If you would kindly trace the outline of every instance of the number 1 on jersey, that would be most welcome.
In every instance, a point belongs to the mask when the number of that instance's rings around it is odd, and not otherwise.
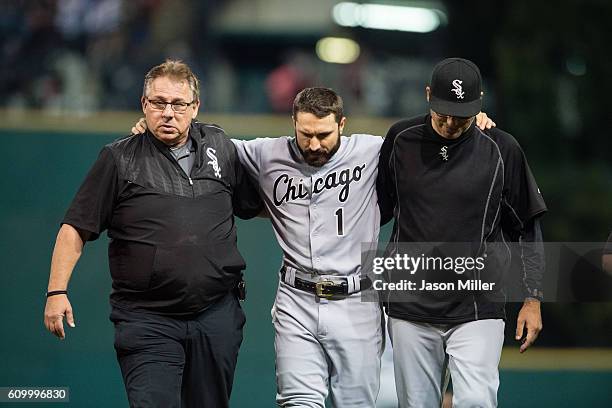
[[[343,209],[344,208],[340,207],[335,212],[337,224],[337,235],[340,236],[344,236],[344,224]]]

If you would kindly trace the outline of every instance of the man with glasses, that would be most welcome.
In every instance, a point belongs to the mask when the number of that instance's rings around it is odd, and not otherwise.
[[[378,195],[383,223],[393,217],[395,222],[387,253],[388,257],[401,256],[417,247],[427,247],[427,243],[442,243],[453,252],[463,244],[470,249],[474,266],[481,262],[486,268],[472,268],[474,275],[459,269],[451,270],[420,268],[407,274],[398,269],[389,271],[389,280],[414,279],[418,284],[411,293],[389,292],[385,306],[389,319],[389,330],[394,350],[396,385],[400,407],[440,407],[449,369],[453,385],[453,407],[493,407],[497,405],[498,367],[504,338],[505,294],[500,281],[489,282],[490,277],[499,277],[508,256],[507,247],[493,244],[520,240],[523,281],[526,295],[517,321],[516,340],[522,340],[519,352],[524,352],[535,340],[542,327],[540,311],[541,281],[544,265],[542,238],[538,219],[547,210],[522,150],[512,136],[496,128],[484,131],[475,126],[475,115],[481,110],[481,77],[478,67],[470,61],[452,57],[437,64],[433,71],[431,85],[426,88],[431,114],[395,123],[390,129],[381,148],[378,178]],[[454,284],[441,291],[437,280]],[[468,286],[462,279],[472,279]],[[457,262],[467,259],[456,257]]]
[[[115,347],[131,407],[227,407],[245,319],[239,303],[241,276],[245,263],[238,251],[233,213],[242,218],[251,218],[261,211],[261,201],[238,160],[236,149],[220,128],[193,122],[200,106],[198,80],[187,65],[179,61],[168,60],[150,70],[145,79],[141,103],[148,129],[144,137],[128,137],[105,146],[76,195],[62,222],[53,253],[44,319],[47,330],[64,339],[63,316],[71,327],[75,326],[72,308],[67,296],[68,281],[86,241],[93,241],[106,229],[110,238],[109,261],[113,289],[110,298],[112,308],[110,317],[115,326]]]

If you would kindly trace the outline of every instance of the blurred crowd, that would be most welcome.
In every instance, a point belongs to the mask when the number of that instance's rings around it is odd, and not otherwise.
[[[18,0],[0,3],[1,70],[0,88],[4,96],[1,103],[3,107],[20,108],[35,108],[82,113],[98,110],[137,109],[144,73],[168,54],[187,61],[200,71],[199,58],[194,58],[190,37],[193,33],[193,9],[198,9],[196,2],[191,6],[189,1],[132,0]]]
[[[202,81],[204,109],[219,112],[289,112],[293,96],[303,87],[317,85],[333,87],[343,95],[350,114],[397,116],[422,112],[425,107],[423,88],[433,62],[392,55],[373,58],[363,46],[361,57],[355,63],[347,65],[327,64],[316,57],[313,37],[294,41],[277,41],[250,35],[227,36],[215,29],[215,20],[228,0],[18,0],[0,3],[0,89],[3,95],[0,108],[35,108],[59,113],[86,114],[100,110],[138,110],[143,76],[150,67],[169,57],[182,59],[190,64]]]

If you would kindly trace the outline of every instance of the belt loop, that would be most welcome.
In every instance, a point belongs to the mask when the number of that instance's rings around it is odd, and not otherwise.
[[[358,292],[361,291],[361,275],[354,275],[353,274],[352,279],[354,283],[354,292]]]
[[[347,294],[351,294],[356,292],[357,291],[356,288],[355,277],[354,275],[352,276],[348,276],[346,277],[347,287]],[[358,282],[357,285],[359,284]]]
[[[291,286],[295,286],[295,281],[296,269],[294,268],[285,266],[284,282],[289,285]]]

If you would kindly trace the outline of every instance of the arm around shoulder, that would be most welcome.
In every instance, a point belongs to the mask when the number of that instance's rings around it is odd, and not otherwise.
[[[243,147],[240,143],[236,143],[232,138],[235,146],[235,155],[233,164],[235,176],[235,183],[233,187],[232,198],[233,211],[236,216],[243,219],[249,219],[259,215],[263,209],[263,202],[260,195],[256,172],[250,171],[248,164],[243,162],[245,159],[240,156],[240,152]]]

